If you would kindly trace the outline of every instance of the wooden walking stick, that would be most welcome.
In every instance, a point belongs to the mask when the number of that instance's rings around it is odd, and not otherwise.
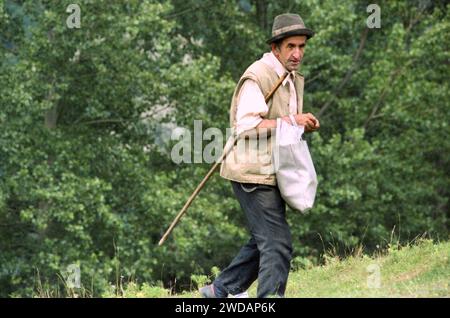
[[[178,214],[160,240],[158,244],[160,246],[163,244],[174,228],[180,219],[184,214],[197,195],[203,187],[207,181],[219,166],[237,142],[238,138],[237,139],[234,133],[231,138],[234,138],[234,142],[227,150],[226,146],[222,155],[214,164],[194,191]],[[273,88],[265,97],[266,104],[271,98],[275,92],[285,79],[289,73],[287,71],[277,82]],[[226,145],[229,143],[227,141]]]

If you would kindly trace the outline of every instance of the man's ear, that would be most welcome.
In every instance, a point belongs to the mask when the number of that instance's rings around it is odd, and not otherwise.
[[[277,45],[275,43],[271,43],[271,47],[272,51],[273,52],[276,57],[279,52]]]

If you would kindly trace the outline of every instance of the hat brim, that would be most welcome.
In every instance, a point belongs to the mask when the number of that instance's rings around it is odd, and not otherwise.
[[[278,35],[267,40],[267,43],[270,44],[274,42],[290,36],[301,35],[305,35],[307,38],[308,39],[314,36],[314,32],[312,30],[305,28],[303,29],[299,29],[286,32]]]

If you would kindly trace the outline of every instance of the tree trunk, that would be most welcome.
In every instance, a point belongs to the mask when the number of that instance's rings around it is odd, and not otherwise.
[[[55,129],[57,124],[58,114],[58,106],[56,105],[51,108],[52,109],[47,110],[46,114],[45,115],[45,127],[49,129]]]
[[[269,25],[267,19],[268,5],[268,1],[266,0],[255,0],[254,2],[256,6],[256,17],[258,25],[264,32],[268,33],[269,31]]]

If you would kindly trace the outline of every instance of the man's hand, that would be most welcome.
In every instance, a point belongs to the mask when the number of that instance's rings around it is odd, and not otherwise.
[[[294,115],[296,121],[298,125],[301,125],[305,127],[305,132],[312,132],[317,130],[320,128],[320,124],[318,120],[315,116],[310,113],[303,113],[305,114],[300,114]]]

